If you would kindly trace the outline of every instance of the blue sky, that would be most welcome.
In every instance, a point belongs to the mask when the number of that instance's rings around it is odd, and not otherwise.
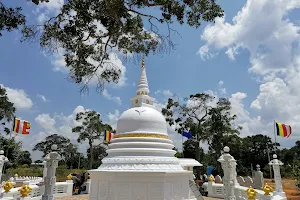
[[[261,133],[273,137],[273,119],[293,126],[293,135],[290,139],[278,138],[283,147],[291,147],[298,138],[300,126],[296,123],[300,120],[299,93],[300,61],[298,52],[300,39],[299,12],[300,0],[292,0],[288,2],[282,2],[278,0],[234,0],[228,1],[222,0],[220,2],[225,11],[225,19],[217,19],[215,24],[203,23],[199,29],[174,24],[172,28],[177,30],[182,36],[174,36],[173,40],[179,46],[169,54],[161,55],[151,55],[145,59],[147,73],[151,96],[157,99],[158,107],[164,105],[169,95],[174,94],[184,97],[194,93],[207,91],[218,97],[229,97],[233,105],[233,113],[238,115],[237,123],[243,126],[242,136],[251,135]],[[100,94],[95,91],[95,87],[91,85],[89,94],[84,96],[80,95],[78,85],[68,82],[66,73],[59,71],[55,71],[55,61],[59,61],[59,57],[55,55],[44,54],[37,44],[19,43],[20,35],[16,32],[6,33],[0,38],[1,63],[0,68],[0,83],[7,87],[10,100],[16,103],[17,111],[17,116],[30,121],[32,127],[30,136],[17,136],[18,140],[23,141],[24,148],[30,150],[36,142],[43,140],[45,136],[54,133],[61,134],[75,141],[77,136],[69,131],[74,124],[74,117],[79,110],[92,109],[101,113],[103,120],[114,125],[121,113],[129,107],[131,97],[135,95],[135,84],[138,80],[140,72],[140,63],[130,62],[123,62],[122,66],[127,69],[124,77],[125,83],[117,85],[107,85],[104,93]],[[61,0],[50,0],[49,4],[43,4],[38,7],[23,1],[24,13],[28,16],[29,22],[34,23],[43,15],[50,15],[55,13],[59,7]],[[180,137],[176,134],[171,126],[169,133],[175,142],[176,146],[180,149]],[[14,1],[4,0],[5,5],[16,6]],[[86,147],[85,143],[80,149],[83,153]],[[39,158],[40,154],[34,153],[34,159]]]

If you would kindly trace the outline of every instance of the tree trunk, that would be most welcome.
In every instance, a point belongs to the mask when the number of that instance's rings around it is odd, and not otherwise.
[[[93,152],[93,146],[92,141],[89,141],[90,151],[90,155],[91,157],[90,158],[89,169],[92,169],[93,165],[93,161],[94,157]]]
[[[200,141],[198,141],[197,140],[195,149],[196,151],[196,160],[201,163],[200,160],[200,146],[199,148],[200,144]],[[199,166],[197,167],[196,168],[196,180],[200,180],[200,176],[201,172],[200,170],[201,170]]]

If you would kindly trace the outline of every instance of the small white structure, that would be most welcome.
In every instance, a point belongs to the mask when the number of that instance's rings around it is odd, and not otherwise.
[[[173,150],[174,146],[167,133],[167,124],[165,118],[160,112],[156,110],[153,104],[154,99],[149,96],[149,90],[144,63],[143,61],[140,79],[137,87],[136,96],[132,98],[132,107],[124,112],[120,117],[117,124],[117,132],[111,141],[107,150],[108,156],[102,160],[102,165],[97,169],[88,171],[91,175],[91,188],[90,199],[93,200],[187,200],[196,200],[196,196],[190,193],[189,183],[192,172],[183,169],[178,158],[174,157],[175,151]]]
[[[3,167],[5,162],[8,162],[8,158],[4,156],[4,151],[2,150],[0,150],[0,182],[2,177],[2,173]],[[1,189],[1,185],[0,187]]]
[[[254,188],[259,189],[261,189],[263,187],[264,183],[264,179],[263,174],[260,169],[260,165],[256,165],[257,169],[254,173]]]
[[[45,185],[44,184],[45,190],[43,194],[42,197],[43,200],[53,200],[53,190],[55,186],[56,182],[56,168],[58,167],[58,163],[60,159],[61,161],[61,157],[57,152],[57,145],[52,145],[51,150],[52,148],[52,152],[49,153],[45,158],[46,163],[47,173],[46,177],[44,177],[44,181]]]
[[[273,160],[270,161],[269,165],[271,165],[273,167],[275,183],[276,185],[276,190],[275,194],[281,196],[282,198],[283,196],[285,200],[286,199],[286,195],[285,192],[283,192],[281,176],[280,170],[280,166],[284,165],[283,164],[282,162],[277,159],[277,155],[275,153],[273,156]]]

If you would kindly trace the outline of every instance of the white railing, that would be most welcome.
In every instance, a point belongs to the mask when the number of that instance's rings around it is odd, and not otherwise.
[[[53,190],[53,194],[55,197],[62,196],[72,196],[73,188],[73,183],[72,181],[68,181],[66,182],[56,182],[56,183]],[[29,194],[32,200],[38,200],[42,199],[42,196],[44,192],[44,185],[39,185],[41,186],[35,185],[31,185],[29,186],[33,189],[32,190]],[[9,199],[13,199],[15,200],[22,196],[20,194],[20,193],[18,190],[21,188],[19,187],[17,188],[13,188],[9,191],[11,192],[5,193],[3,190],[3,200]]]
[[[223,200],[225,193],[225,189],[223,184],[211,182],[206,182],[202,184],[204,188],[208,193],[208,197],[218,198],[222,198]],[[247,200],[248,198],[247,193],[245,192],[248,188],[249,187],[239,186],[235,186],[235,192],[236,200]],[[256,190],[257,193],[255,199],[258,200],[262,200],[266,199],[262,190]],[[271,195],[272,196],[273,196],[272,192]]]

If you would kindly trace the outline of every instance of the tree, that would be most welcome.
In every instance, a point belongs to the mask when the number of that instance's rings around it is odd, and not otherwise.
[[[31,155],[29,151],[21,151],[18,155],[17,160],[17,164],[20,165],[26,165],[30,166],[32,162]]]
[[[245,160],[244,161],[244,165],[248,165],[248,166],[252,163],[253,166],[256,166],[258,163],[262,169],[266,166],[267,166],[269,161],[268,158],[268,152],[271,157],[272,160],[272,152],[275,152],[276,148],[276,144],[272,142],[271,138],[265,135],[259,134],[257,135],[249,136],[243,139],[243,145],[242,154],[243,152],[241,159]]]
[[[46,137],[44,141],[38,143],[34,146],[33,151],[37,151],[36,150],[43,152],[43,157],[44,157],[51,152],[52,152],[51,146],[55,144],[58,148],[57,149],[58,153],[64,158],[66,158],[68,155],[68,149],[71,142],[69,139],[57,134],[53,134],[51,135]]]
[[[215,0],[133,0],[126,1],[121,0],[67,0],[58,14],[46,21],[41,30],[41,25],[37,25],[37,29],[26,35],[25,39],[39,38],[41,47],[53,51],[57,51],[58,47],[64,49],[64,56],[66,65],[70,70],[69,78],[76,83],[86,86],[93,76],[98,78],[98,84],[102,89],[104,82],[118,82],[121,73],[120,69],[113,64],[114,52],[119,52],[123,55],[134,54],[143,54],[147,55],[151,52],[157,52],[158,50],[165,49],[165,46],[172,48],[174,45],[171,39],[172,33],[178,33],[169,26],[176,21],[181,24],[186,24],[192,27],[198,28],[204,20],[206,22],[213,21],[217,17],[223,17],[223,11]],[[167,34],[163,34],[163,29],[159,27],[161,23],[167,27]]]
[[[81,159],[81,155],[78,151],[78,147],[77,145],[73,145],[71,142],[66,149],[66,156],[64,160],[66,165],[71,169],[76,168],[78,168],[79,163],[79,159]]]
[[[15,108],[13,103],[9,101],[6,91],[6,89],[0,85],[0,118],[1,126],[2,126],[5,133],[8,134],[10,133],[10,128],[6,127],[6,122],[9,122],[13,120],[15,111],[16,111],[16,108]]]
[[[9,162],[8,165],[15,166],[18,164],[17,162],[19,155],[22,151],[22,144],[21,142],[17,142],[14,137],[9,139],[2,136],[0,136],[0,149],[4,151],[4,155],[8,158]]]
[[[173,150],[177,151],[176,152],[174,156],[178,158],[183,158],[183,153],[178,151],[179,150],[175,147],[173,147]]]
[[[221,149],[224,147],[217,144],[216,143],[220,141],[223,136],[226,135],[238,134],[241,127],[237,127],[233,124],[236,117],[235,115],[231,115],[230,111],[231,109],[231,105],[229,100],[224,98],[219,98],[215,106],[212,106],[213,104],[214,97],[208,94],[202,93],[197,93],[199,94],[192,95],[188,98],[184,98],[184,102],[180,102],[178,99],[170,98],[168,99],[168,103],[166,107],[162,109],[162,112],[166,118],[166,121],[171,125],[177,124],[176,129],[179,134],[182,134],[183,131],[190,131],[197,143],[195,145],[196,156],[196,160],[200,161],[200,149],[199,147],[200,141],[206,141],[209,145],[210,150],[214,152],[216,157],[221,156]],[[200,169],[197,169],[197,179],[200,175]]]
[[[93,146],[93,160],[97,160],[93,162],[93,166],[91,167],[95,168],[97,168],[102,164],[102,160],[106,155],[107,157],[106,149],[108,148],[104,145],[102,144],[98,144],[100,145]],[[90,160],[91,158],[91,152],[89,147],[87,150],[87,156]]]
[[[105,130],[110,131],[112,131],[112,127],[110,125],[103,123],[101,119],[100,118],[100,114],[94,111],[90,110],[87,111],[78,113],[75,119],[79,122],[83,124],[78,126],[77,126],[72,129],[72,132],[80,134],[79,135],[77,141],[80,142],[87,140],[89,144],[90,154],[90,161],[89,168],[92,169],[94,157],[93,146],[94,141],[99,139],[104,136],[104,132]]]
[[[196,153],[195,148],[196,150],[196,145],[198,145],[198,143],[196,139],[194,138],[193,138],[186,140],[183,144],[183,154],[184,158],[191,158],[196,159]],[[199,149],[200,156],[198,156],[202,159],[201,162],[203,165],[204,152],[202,148]]]

